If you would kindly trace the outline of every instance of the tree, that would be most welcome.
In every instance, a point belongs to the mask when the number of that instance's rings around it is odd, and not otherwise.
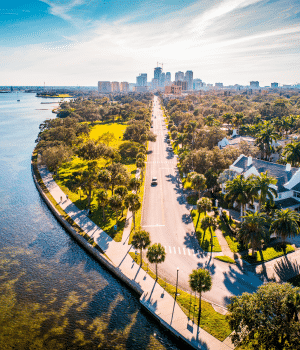
[[[244,209],[246,204],[253,201],[252,183],[252,179],[250,178],[246,179],[243,175],[237,175],[233,180],[229,181],[226,182],[226,190],[227,192],[225,196],[225,199],[230,201],[232,203],[237,202],[241,207],[241,217],[242,217],[244,213]]]
[[[129,188],[137,193],[139,190],[141,186],[141,181],[135,177],[133,177],[132,179],[131,177],[129,184]]]
[[[117,188],[116,186],[115,193],[116,194],[118,194],[121,198],[123,202],[124,200],[124,199],[127,193],[128,193],[128,189],[124,186],[118,186]],[[124,209],[122,206],[122,218],[123,216],[123,209]]]
[[[122,198],[118,195],[114,194],[116,195],[112,195],[109,199],[109,204],[111,208],[111,209],[115,211],[116,219],[116,225],[118,225],[118,212],[122,207]]]
[[[233,125],[234,116],[230,113],[226,113],[221,117],[223,118],[223,122],[231,126]]]
[[[204,175],[200,174],[195,174],[191,179],[193,189],[197,191],[198,191],[198,196],[200,199],[200,194],[205,188],[206,190],[206,179]]]
[[[212,253],[213,245],[213,230],[216,230],[218,226],[217,222],[215,218],[211,216],[205,216],[201,221],[201,227],[204,232],[208,229],[209,229],[211,236],[211,251]]]
[[[107,205],[109,201],[108,198],[108,194],[106,190],[102,189],[100,189],[97,194],[96,196],[98,204],[98,207],[102,208],[103,212],[103,219],[104,223],[106,221],[105,214],[105,208]]]
[[[291,284],[287,283],[281,284],[272,282],[263,285],[258,288],[257,292],[252,294],[244,293],[241,296],[233,297],[230,304],[227,307],[229,311],[228,317],[230,326],[233,332],[230,338],[236,346],[246,346],[251,344],[251,348],[258,350],[293,350],[299,348],[300,330],[300,324],[297,317],[297,307],[299,311],[299,304],[297,301],[300,292],[300,288],[293,288]]]
[[[137,159],[136,164],[137,168],[140,168],[141,170],[141,178],[143,179],[145,165],[145,161],[140,159]]]
[[[266,226],[266,219],[265,214],[256,212],[254,213],[248,212],[247,215],[243,216],[244,221],[242,222],[241,227],[239,233],[239,238],[243,243],[247,245],[250,243],[252,248],[252,256],[255,257],[255,249],[261,249],[261,241],[266,238],[266,233],[267,235],[265,224]]]
[[[270,156],[274,150],[274,146],[272,145],[279,137],[278,133],[275,130],[274,126],[268,122],[267,123],[266,121],[261,130],[257,136],[256,141],[256,143],[259,147],[262,153],[262,157],[267,160],[271,157]]]
[[[199,293],[199,304],[198,321],[198,325],[200,325],[201,310],[201,306],[202,292],[206,292],[210,290],[212,286],[212,279],[210,274],[208,270],[204,269],[199,269],[197,270],[193,270],[191,274],[189,276],[189,284],[192,290]]]
[[[149,247],[149,248],[147,252],[147,259],[148,259],[150,263],[155,263],[156,267],[156,280],[158,279],[157,270],[157,264],[160,263],[164,262],[166,255],[165,249],[160,243],[156,243]]]
[[[149,233],[147,231],[143,230],[138,230],[140,231],[135,232],[132,238],[132,244],[135,249],[140,249],[140,265],[142,265],[142,250],[147,248],[151,244],[150,237]]]
[[[98,176],[98,180],[101,186],[102,186],[107,190],[110,184],[111,180],[111,173],[106,169],[102,169],[101,171],[100,169]]]
[[[287,158],[286,159],[293,167],[298,166],[299,166],[300,162],[300,142],[293,142],[288,144],[287,144],[284,149],[282,155]]]
[[[129,209],[133,214],[134,230],[134,231],[136,230],[135,221],[135,217],[136,211],[138,211],[140,209],[141,205],[140,199],[138,195],[133,193],[129,193],[124,199],[124,203],[125,207]]]
[[[253,189],[253,193],[259,200],[259,210],[261,210],[262,205],[266,204],[267,199],[270,200],[270,203],[274,203],[274,197],[277,197],[277,190],[270,186],[275,185],[276,185],[277,181],[277,179],[273,177],[268,175],[268,172],[264,173],[266,174],[262,173],[258,176],[254,177],[253,184],[254,185]]]
[[[63,163],[69,161],[72,155],[72,150],[68,147],[61,144],[61,145],[56,146],[45,149],[42,153],[42,161],[47,167],[50,171],[57,171],[57,170],[62,164]]]
[[[110,182],[112,194],[114,193],[114,187],[118,185],[125,185],[129,180],[129,176],[126,169],[124,165],[120,163],[112,163],[111,165],[107,166],[107,170],[110,172],[111,176]]]
[[[88,163],[88,169],[83,171],[82,174],[82,184],[81,186],[86,193],[87,194],[88,202],[87,206],[89,209],[92,198],[94,188],[97,186],[97,182],[98,178],[97,173],[98,169],[96,160]]]
[[[197,222],[196,227],[197,228],[201,212],[202,213],[204,213],[206,217],[208,211],[209,213],[212,209],[212,201],[211,199],[206,197],[201,197],[203,198],[198,199],[197,204],[197,210],[199,214]]]
[[[282,210],[277,210],[275,211],[274,220],[271,225],[270,228],[270,232],[275,234],[278,237],[282,237],[280,238],[284,241],[289,237],[294,237],[299,234],[299,227],[298,223],[300,220],[300,214],[290,209],[280,209]]]

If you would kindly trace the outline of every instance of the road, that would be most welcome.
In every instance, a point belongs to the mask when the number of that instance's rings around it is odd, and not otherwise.
[[[161,243],[166,249],[166,261],[158,266],[158,274],[174,284],[176,283],[177,267],[179,268],[179,286],[186,291],[191,291],[188,283],[189,275],[193,269],[205,267],[212,273],[213,285],[211,291],[204,294],[204,298],[216,304],[223,306],[227,305],[231,296],[254,291],[263,282],[245,266],[235,266],[213,259],[217,253],[210,254],[202,251],[194,235],[194,228],[190,214],[190,209],[185,200],[177,167],[177,159],[167,142],[167,131],[158,97],[154,96],[153,125],[152,131],[158,136],[156,142],[149,142],[149,152],[147,160],[145,187],[142,220],[142,228],[150,232],[151,243]],[[151,185],[152,177],[158,177],[158,183],[155,187]]]

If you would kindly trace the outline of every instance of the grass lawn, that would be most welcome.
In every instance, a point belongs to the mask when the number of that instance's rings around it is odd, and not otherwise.
[[[221,341],[223,341],[231,332],[226,316],[220,314],[214,310],[210,303],[202,300],[201,304],[202,312],[200,322],[200,327]],[[195,298],[195,296],[183,291],[178,288],[177,302],[185,314],[197,324],[199,298]],[[162,279],[158,278],[157,282],[167,291],[173,298],[175,297],[176,287],[166,282]],[[135,253],[129,253],[132,258],[136,263],[140,264],[140,255],[135,256]],[[142,264],[142,268],[147,272],[147,265],[143,259]],[[155,279],[155,274],[148,268],[148,273],[151,277]],[[158,274],[159,272],[159,265],[158,267]]]
[[[56,183],[60,186],[64,193],[68,195],[71,201],[81,210],[86,209],[87,205],[87,198],[82,191],[74,192],[70,191],[70,182],[73,176],[73,173],[87,169],[88,162],[75,156],[71,161],[62,165],[59,170],[58,175],[55,179]],[[127,210],[124,210],[123,217],[119,217],[117,232],[113,229],[116,222],[115,212],[113,212],[108,206],[106,209],[106,217],[107,219],[104,223],[102,216],[102,209],[97,207],[98,205],[94,195],[91,204],[91,209],[92,213],[90,217],[91,220],[102,229],[117,242],[121,241],[127,213]],[[122,142],[122,135],[126,128],[126,124],[120,123],[106,123],[102,124],[97,124],[91,128],[90,138],[96,139],[105,132],[113,132],[116,139],[111,142],[109,146],[117,148]],[[134,163],[124,165],[131,176],[135,176],[136,170],[136,165]],[[106,166],[110,163],[102,158],[97,161],[99,169]],[[111,192],[109,189],[108,192],[109,197],[111,196]]]
[[[197,236],[198,241],[202,249],[209,252],[211,251],[211,235],[209,231],[210,230],[206,230],[205,233],[201,228],[201,220],[205,217],[204,213],[201,213],[197,229],[196,226],[198,220],[199,214],[197,210],[192,210],[191,212],[191,216],[192,216],[196,234]],[[217,238],[214,231],[213,232],[213,246],[212,251],[215,252],[220,252],[222,251]]]
[[[292,285],[296,287],[300,287],[300,275],[299,275],[297,276],[296,276],[288,280],[288,282],[292,284]]]
[[[233,253],[236,253],[241,251],[240,243],[238,242],[234,236],[233,236],[224,223],[219,217],[218,220],[219,227],[223,234],[227,242],[229,247]]]
[[[236,264],[236,261],[231,258],[227,256],[216,256],[215,259],[228,263]]]
[[[289,253],[294,251],[295,250],[292,246],[288,244],[284,247],[283,245],[279,244],[273,247],[268,247],[264,249],[260,252],[257,252],[255,257],[254,257],[250,254],[242,256],[242,260],[243,259],[250,263],[258,263],[264,261],[264,262],[269,261]]]

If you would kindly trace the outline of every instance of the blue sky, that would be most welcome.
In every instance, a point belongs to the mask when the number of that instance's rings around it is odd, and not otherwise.
[[[12,0],[0,3],[0,85],[48,85],[96,85],[98,80],[124,81],[135,82],[135,77],[140,73],[148,73],[148,81],[153,77],[153,69],[159,61],[164,64],[164,71],[171,71],[173,80],[175,71],[194,70],[194,76],[208,83],[222,82],[226,84],[249,84],[249,80],[259,80],[262,87],[275,81],[283,84],[300,83],[300,0],[163,0],[159,1],[127,0]]]

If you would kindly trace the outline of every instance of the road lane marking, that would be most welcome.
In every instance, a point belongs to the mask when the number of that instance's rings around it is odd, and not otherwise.
[[[179,254],[181,254],[180,247],[178,247]]]
[[[171,247],[169,246],[170,253],[172,253]]]
[[[174,247],[174,254],[176,254],[176,250],[174,246],[173,249]]]
[[[184,255],[186,255],[185,250],[185,248],[182,248],[184,253]]]
[[[188,250],[188,254],[191,255],[190,252],[190,251],[191,250],[187,249]]]

